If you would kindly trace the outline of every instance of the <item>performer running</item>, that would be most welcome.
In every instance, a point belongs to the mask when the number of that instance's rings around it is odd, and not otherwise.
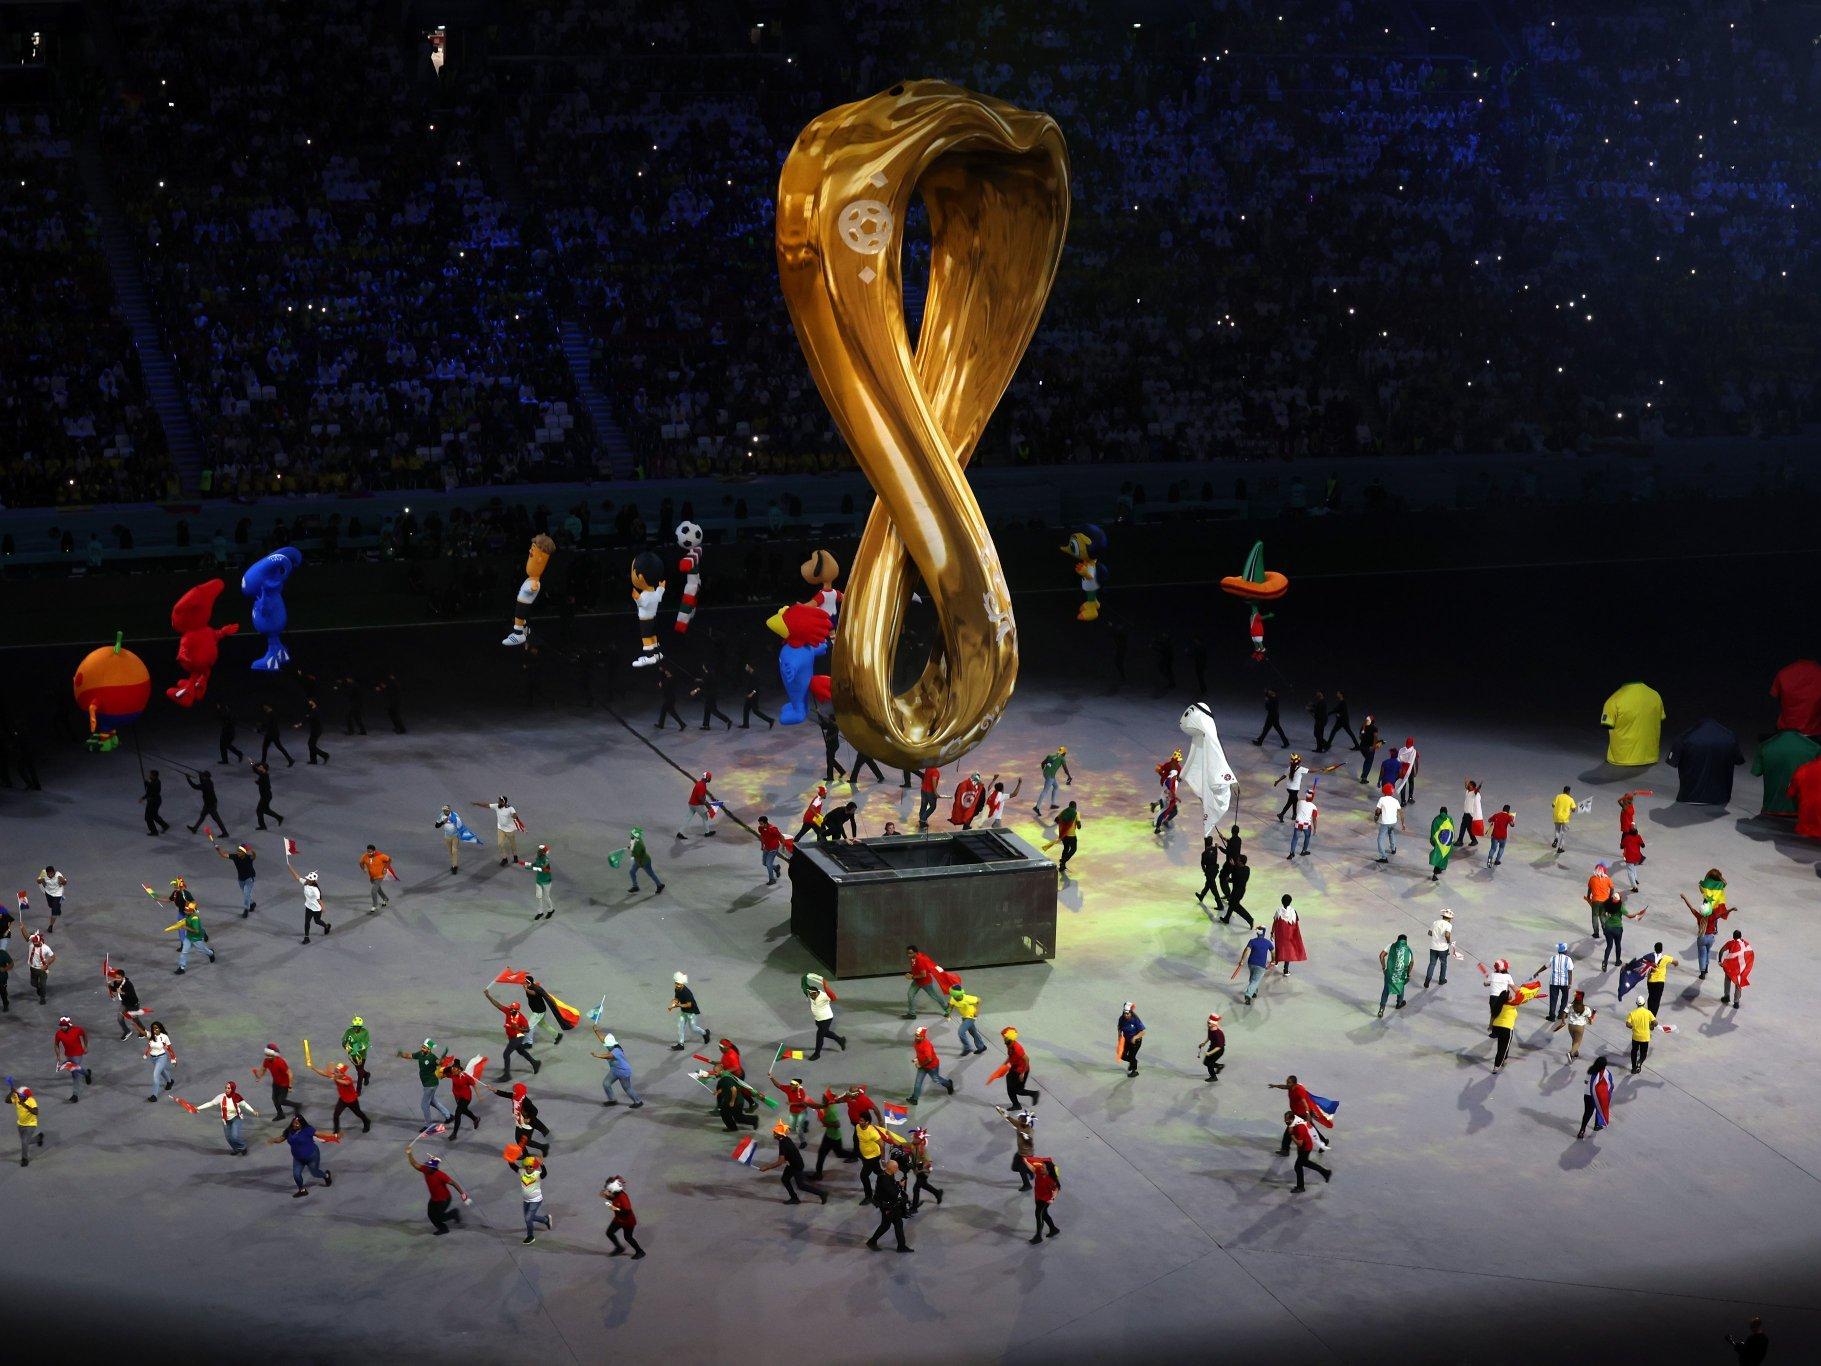
[[[427,1213],[433,1227],[433,1236],[446,1235],[450,1223],[461,1224],[461,1213],[451,1209],[450,1190],[454,1191],[460,1198],[464,1206],[471,1205],[471,1200],[464,1188],[451,1176],[441,1170],[441,1159],[433,1155],[419,1162],[414,1152],[415,1138],[406,1144],[405,1153],[408,1164],[424,1177],[428,1194]]]
[[[371,1124],[360,1105],[360,1083],[347,1063],[341,1061],[330,1068],[320,1067],[310,1062],[311,1070],[331,1081],[336,1089],[337,1097],[332,1116],[332,1131],[339,1135],[342,1115],[349,1111],[362,1122],[362,1133],[370,1132]]]
[[[255,1080],[269,1078],[274,1109],[274,1122],[282,1122],[287,1108],[300,1118],[303,1114],[301,1106],[288,1098],[293,1078],[288,1062],[284,1059],[275,1043],[268,1043],[263,1051],[262,1060],[252,1071]]]
[[[613,1256],[625,1255],[626,1248],[621,1245],[620,1236],[624,1236],[635,1261],[646,1256],[633,1231],[638,1222],[621,1176],[616,1175],[609,1178],[602,1188],[601,1196],[612,1212],[606,1235],[614,1247]],[[679,631],[687,624],[679,614]]]

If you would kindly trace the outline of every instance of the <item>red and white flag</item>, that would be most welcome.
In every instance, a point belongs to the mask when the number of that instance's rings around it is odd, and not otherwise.
[[[296,856],[300,852],[299,847],[296,841],[289,837],[284,838],[285,851],[287,858]]]

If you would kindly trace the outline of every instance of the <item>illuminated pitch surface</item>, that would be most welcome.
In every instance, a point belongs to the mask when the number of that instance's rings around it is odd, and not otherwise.
[[[395,1359],[725,1355],[793,1361],[822,1341],[848,1360],[899,1359],[913,1342],[965,1360],[1032,1351],[1063,1358],[1207,1350],[1269,1352],[1273,1360],[1476,1359],[1559,1341],[1651,1360],[1708,1360],[1750,1312],[1764,1312],[1780,1348],[1814,1340],[1821,1317],[1808,1273],[1821,1216],[1821,1147],[1812,1098],[1814,851],[1740,823],[1757,790],[1745,773],[1725,816],[1670,805],[1672,774],[1607,775],[1592,726],[1417,722],[1384,707],[1388,735],[1418,732],[1425,767],[1403,854],[1379,868],[1356,766],[1327,778],[1314,857],[1284,862],[1277,748],[1254,749],[1256,674],[1216,698],[1254,865],[1253,911],[1295,893],[1311,958],[1245,1010],[1228,978],[1244,934],[1212,924],[1195,903],[1199,814],[1191,802],[1162,846],[1144,809],[1188,694],[1027,683],[972,767],[1025,778],[1016,829],[1041,842],[1030,808],[1039,755],[1066,741],[1085,820],[1053,965],[969,972],[987,1038],[1016,1023],[1043,1093],[1037,1147],[1060,1164],[1059,1239],[1031,1248],[1031,1199],[1017,1193],[990,1055],[957,1063],[953,1029],[923,1009],[958,1091],[922,1103],[946,1200],[910,1221],[915,1257],[868,1253],[854,1167],[836,1166],[829,1206],[783,1207],[776,1179],[738,1165],[664,1013],[672,970],[687,970],[714,1032],[738,1039],[755,1078],[780,1040],[805,1047],[813,1034],[796,979],[813,963],[788,937],[788,885],[766,890],[753,840],[725,824],[715,840],[675,841],[688,783],[600,712],[443,714],[417,689],[409,736],[328,737],[330,768],[277,769],[277,801],[306,868],[322,869],[334,934],[306,948],[278,833],[252,830],[250,779],[221,768],[225,813],[260,849],[260,912],[242,922],[230,868],[181,829],[154,843],[140,830],[132,754],[56,759],[52,792],[4,799],[4,842],[14,878],[54,861],[72,880],[50,1005],[31,1003],[21,967],[0,1033],[6,1068],[38,1089],[49,1141],[28,1171],[0,1164],[0,1201],[28,1247],[13,1282],[66,1347],[129,1324],[150,1353],[278,1344],[279,1357],[363,1352]],[[605,1109],[586,1034],[537,1050],[547,1066],[531,1086],[557,1139],[545,1189],[557,1228],[524,1248],[514,1180],[497,1155],[510,1136],[506,1102],[485,1096],[481,1134],[425,1143],[477,1197],[465,1228],[432,1240],[420,1181],[401,1157],[419,1115],[415,1069],[391,1055],[429,1035],[463,1055],[499,1052],[500,1030],[479,989],[506,962],[529,967],[584,1009],[602,996],[647,1107]],[[1626,938],[1639,951],[1660,936],[1679,957],[1647,1071],[1630,1078],[1611,974],[1593,979],[1601,1016],[1588,1040],[1621,1061],[1614,1129],[1577,1144],[1582,1072],[1528,1004],[1507,1071],[1494,1080],[1476,957],[1533,969],[1565,935],[1585,962],[1584,876],[1616,843],[1613,797],[1642,785],[1648,915]],[[322,1061],[356,1012],[374,1028],[373,1133],[324,1150],[336,1186],[291,1201],[288,1162],[264,1118],[248,1125],[252,1155],[227,1157],[216,1123],[146,1099],[138,1045],[115,1042],[99,984],[102,952],[125,964],[177,1043],[179,1095],[202,1102],[233,1077],[262,1111],[270,1097],[248,1074],[268,1038],[285,1048],[313,1120],[327,1124],[331,1087],[301,1070],[304,1035]],[[705,733],[662,739],[683,767],[709,766],[734,809],[794,827],[822,766],[815,731]],[[912,1029],[893,983],[835,983],[849,1052],[784,1067],[818,1087],[865,1080],[882,1100],[908,1094]],[[484,841],[450,878],[431,823],[442,801],[470,803],[505,791],[555,854],[557,919],[534,926],[529,875],[496,865],[487,813],[463,807]],[[1694,990],[1690,920],[1675,896],[1719,864],[1761,958],[1748,1012],[1720,1012],[1718,970]],[[1520,823],[1497,877],[1465,856],[1432,888],[1420,852],[1429,817],[1470,772]],[[1470,953],[1444,992],[1411,985],[1409,1009],[1377,1021],[1378,953],[1402,930],[1415,944],[1444,905]],[[1295,1197],[1277,1148],[1285,1073],[1342,1102],[1329,1184]],[[221,962],[172,978],[169,916],[137,890],[182,872],[198,891]],[[49,1068],[50,1032],[64,1011],[91,1028],[97,1082],[75,1106]],[[648,1259],[608,1258],[597,1191],[616,1172],[629,1182]],[[641,823],[669,891],[632,897],[606,856]],[[1547,799],[1566,781],[1594,800],[1559,864],[1548,855]],[[370,839],[398,860],[392,907],[371,919],[357,857]],[[213,729],[201,718],[165,722],[144,743],[166,756],[213,756]],[[1114,1016],[1134,998],[1149,1030],[1135,1081],[1113,1061]],[[1193,1056],[1210,1009],[1226,1016],[1229,1067],[1211,1086]],[[905,814],[890,786],[861,790],[864,828]],[[190,794],[166,765],[167,818],[195,819]],[[1307,736],[1298,692],[1285,709],[1293,737]]]

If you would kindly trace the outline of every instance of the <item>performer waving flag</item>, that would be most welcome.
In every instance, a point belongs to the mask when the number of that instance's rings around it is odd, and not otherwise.
[[[1742,1005],[1743,991],[1748,984],[1755,961],[1755,953],[1749,941],[1744,938],[1742,931],[1735,930],[1720,953],[1720,964],[1728,983],[1723,990],[1722,1004],[1732,1004],[1735,1010]]]

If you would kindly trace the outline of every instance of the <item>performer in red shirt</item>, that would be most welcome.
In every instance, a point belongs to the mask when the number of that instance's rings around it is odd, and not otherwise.
[[[949,1017],[952,1007],[945,994],[938,988],[936,977],[939,970],[934,961],[914,945],[907,945],[907,954],[909,965],[906,975],[911,984],[907,994],[906,1006],[902,1019],[915,1019],[915,1004],[918,991],[926,992],[942,1008],[945,1019]]]
[[[300,1118],[304,1114],[300,1105],[287,1099],[292,1083],[292,1075],[288,1063],[282,1057],[275,1043],[268,1043],[264,1050],[261,1064],[252,1070],[255,1078],[269,1077],[271,1088],[275,1122],[283,1122],[286,1106]]]
[[[470,1103],[475,1095],[476,1077],[463,1069],[451,1059],[444,1064],[442,1071],[450,1080],[451,1094],[457,1103],[450,1135],[451,1139],[459,1132],[460,1124],[464,1115],[469,1119],[471,1126],[478,1131],[478,1116],[473,1110]]]
[[[619,1242],[622,1233],[632,1250],[634,1261],[646,1255],[633,1233],[637,1220],[622,1178],[616,1174],[606,1182],[601,1193],[603,1199],[612,1211],[611,1222],[605,1233],[614,1247],[613,1256],[624,1255],[626,1249]]]
[[[68,1071],[71,1081],[70,1103],[78,1103],[80,1084],[92,1082],[92,1070],[87,1066],[88,1037],[84,1028],[74,1024],[70,1017],[64,1016],[59,1019],[53,1042],[54,1055],[60,1062],[62,1069]]]
[[[405,1154],[409,1165],[424,1176],[428,1193],[428,1216],[433,1225],[434,1236],[447,1234],[449,1222],[461,1224],[461,1212],[451,1210],[450,1191],[454,1191],[466,1206],[471,1202],[464,1188],[453,1177],[442,1171],[440,1159],[434,1156],[418,1161],[413,1151],[414,1139],[406,1147]]]
[[[971,828],[973,821],[980,811],[986,788],[981,776],[976,772],[957,785],[953,795],[950,822],[963,828]]]
[[[1295,1075],[1289,1075],[1283,1084],[1272,1083],[1268,1085],[1269,1089],[1278,1089],[1287,1091],[1291,1114],[1286,1116],[1286,1122],[1292,1116],[1329,1129],[1333,1127],[1333,1120],[1314,1103],[1308,1090],[1299,1081]],[[1280,1155],[1288,1155],[1292,1139],[1288,1122],[1280,1149]]]
[[[1034,1178],[1033,1192],[1036,1217],[1036,1231],[1030,1242],[1039,1244],[1046,1236],[1055,1237],[1060,1231],[1049,1214],[1050,1205],[1060,1193],[1061,1185],[1054,1159],[1042,1156],[1033,1156],[1023,1160]]]
[[[1795,833],[1812,838],[1821,838],[1821,757],[1809,761],[1795,770],[1786,793],[1796,800],[1797,808]]]
[[[1000,1031],[1006,1048],[1006,1063],[1001,1070],[1005,1076],[1009,1106],[1017,1110],[1020,1096],[1028,1096],[1034,1106],[1040,1101],[1040,1093],[1027,1087],[1030,1068],[1030,1061],[1014,1027],[1008,1026]]]
[[[370,1131],[371,1123],[360,1107],[360,1091],[358,1080],[346,1062],[335,1064],[332,1069],[320,1067],[310,1064],[312,1070],[333,1082],[337,1091],[337,1098],[332,1117],[332,1132],[339,1134],[341,1118],[344,1112],[351,1112],[362,1122],[362,1133]]]
[[[929,818],[936,808],[939,796],[940,768],[933,765],[924,770],[922,776],[918,830],[927,830]]]
[[[1294,1169],[1296,1180],[1293,1192],[1305,1191],[1304,1171],[1309,1168],[1319,1173],[1327,1183],[1333,1174],[1329,1169],[1312,1160],[1311,1156],[1316,1144],[1315,1130],[1308,1120],[1291,1111],[1284,1113],[1286,1146],[1293,1141],[1296,1149]]]
[[[800,841],[811,831],[819,831],[819,827],[827,792],[826,785],[819,784],[804,811],[801,825],[793,839]]]

